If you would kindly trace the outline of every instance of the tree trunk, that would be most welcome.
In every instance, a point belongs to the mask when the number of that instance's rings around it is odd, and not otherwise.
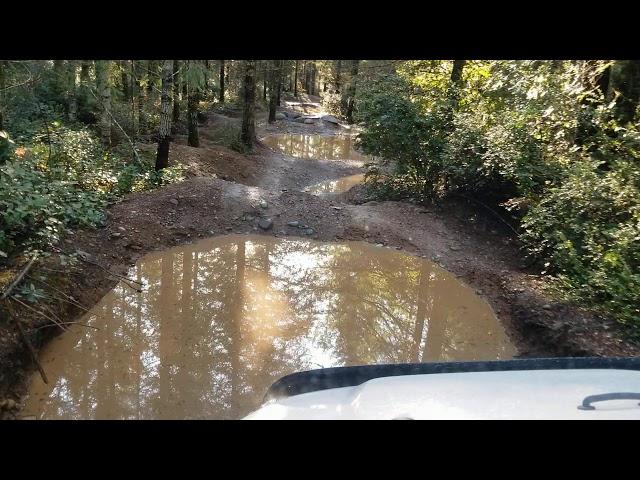
[[[89,73],[90,69],[90,62],[86,60],[82,60],[80,70],[80,82],[77,99],[78,109],[82,119],[88,119],[90,111],[90,77]]]
[[[276,102],[277,106],[281,106],[281,96],[283,80],[283,60],[279,60],[279,65],[277,79],[277,87]]]
[[[193,147],[199,147],[198,117],[199,90],[196,86],[187,84],[187,89],[188,125],[188,144]]]
[[[138,61],[134,66],[135,70],[137,93],[136,91],[137,99],[137,117],[138,115],[137,129],[136,133],[144,133],[146,130],[146,120],[144,112],[145,94],[142,83],[142,79],[144,72],[142,61]]]
[[[351,71],[351,77],[348,89],[347,100],[346,112],[345,116],[348,123],[351,124],[353,123],[353,114],[355,105],[356,83],[359,67],[359,60],[352,60]]]
[[[153,85],[155,78],[154,79],[157,68],[156,67],[156,62],[153,60],[147,60],[147,74],[148,78],[146,91],[148,96],[151,96],[153,92]]]
[[[255,133],[255,120],[254,116],[255,102],[255,92],[256,88],[255,77],[255,60],[247,60],[246,62],[244,82],[243,103],[243,113],[241,134],[240,141],[247,147],[251,149],[256,138]]]
[[[54,73],[53,80],[53,91],[56,101],[60,103],[65,104],[66,103],[65,94],[66,74],[64,66],[64,60],[54,60],[53,73]]]
[[[293,80],[294,86],[294,97],[297,98],[298,94],[298,89],[297,91],[298,85],[298,73],[299,61],[297,60],[295,61],[294,78],[294,82]]]
[[[130,118],[132,129],[132,136],[137,135],[138,131],[137,123],[136,118],[136,105],[137,85],[135,79],[136,73],[134,60],[130,60],[128,66],[129,70],[130,84],[130,108],[131,106],[130,112],[131,116]]]
[[[169,154],[171,125],[171,96],[173,69],[173,60],[164,60],[161,95],[161,105],[160,122],[158,140],[158,146],[156,159],[155,170],[158,171],[167,167]]]
[[[612,73],[611,84],[614,90],[620,94],[616,100],[615,114],[618,121],[622,124],[634,121],[636,114],[636,110],[640,102],[640,60],[620,60],[615,62]]]
[[[463,85],[463,71],[466,60],[454,60],[450,80],[449,93],[448,91],[449,101],[449,105],[446,112],[446,127],[450,130],[454,130],[454,112],[457,111],[459,106],[460,92]]]
[[[180,118],[180,100],[179,96],[180,92],[180,84],[178,80],[179,64],[179,60],[173,60],[173,98],[172,125],[174,129]],[[184,73],[181,77],[184,83]]]
[[[464,66],[466,62],[465,60],[454,60],[453,65],[451,76],[451,81],[452,85],[459,89],[462,85],[462,75]]]
[[[220,103],[224,103],[225,99],[225,96],[224,92],[225,88],[225,60],[220,60],[219,77],[219,99]]]
[[[129,101],[131,96],[130,87],[130,80],[128,72],[127,64],[127,60],[120,60],[119,64],[121,71],[121,84],[123,95],[124,101]]]
[[[74,60],[69,60],[67,66],[67,77],[68,99],[68,117],[70,121],[75,121],[77,116],[77,102],[76,79],[77,62]]]
[[[280,69],[281,60],[273,60],[271,63],[270,73],[269,100],[269,107],[268,122],[272,123],[276,121],[275,117],[280,77]]]
[[[268,61],[263,61],[263,100],[267,100],[267,93],[268,73]]]
[[[336,93],[340,93],[341,83],[341,60],[337,60],[335,64],[335,89]]]
[[[96,83],[99,101],[100,101],[100,134],[102,141],[105,145],[110,145],[111,141],[111,118],[110,114],[111,110],[111,96],[109,78],[110,61],[96,60],[95,62],[96,76]]]
[[[6,68],[8,63],[5,59],[0,62],[0,131],[3,131],[5,127],[5,119],[6,91],[6,74],[7,76]]]

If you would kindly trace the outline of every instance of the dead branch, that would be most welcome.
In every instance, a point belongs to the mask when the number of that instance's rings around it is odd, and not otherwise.
[[[14,280],[3,293],[1,297],[2,300],[6,299],[9,294],[17,284],[21,282],[23,278],[30,269],[37,258],[39,253],[35,253],[31,259],[26,265],[20,272]]]

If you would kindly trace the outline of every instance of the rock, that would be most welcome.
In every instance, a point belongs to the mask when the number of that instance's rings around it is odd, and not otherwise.
[[[339,125],[339,121],[335,116],[331,115],[324,115],[326,116],[322,116],[321,118],[323,121]]]
[[[343,207],[335,206],[330,207],[335,210],[342,210]]]
[[[315,232],[316,231],[312,228],[306,228],[303,233],[306,235],[313,235]]]
[[[377,243],[376,246],[379,247],[384,247],[384,244],[380,243]]]
[[[550,310],[552,309],[552,305],[548,304],[545,304],[541,307],[546,310]]]
[[[291,227],[298,227],[300,223],[299,221],[290,221],[286,223],[288,224],[287,225]]]
[[[295,119],[301,117],[301,114],[297,112],[290,112],[286,111],[288,112],[283,112],[286,117],[291,119]]]
[[[255,218],[251,215],[245,215],[244,220],[247,221],[253,221],[254,219]]]
[[[453,251],[459,251],[461,248],[459,246],[455,245],[450,245],[449,248]]]
[[[123,232],[127,231],[126,230],[124,227],[120,226],[119,228],[118,226],[118,230],[122,231]]]
[[[304,124],[315,124],[315,121],[312,119],[308,118],[304,120]]]
[[[178,205],[179,202],[178,199],[174,198],[170,198],[172,199],[169,199],[169,203],[173,204],[174,205]]]
[[[278,112],[276,112],[275,117],[276,120],[283,120],[287,118],[287,117],[284,113]]]
[[[272,219],[268,218],[264,218],[260,220],[258,224],[259,227],[264,230],[268,230],[272,228],[273,224],[273,223]]]
[[[233,229],[233,228],[232,226],[228,226],[224,228],[226,229],[225,230],[229,231]]]
[[[6,399],[6,403],[5,404],[4,409],[8,411],[13,410],[16,406],[16,401],[10,398],[8,399]]]
[[[268,204],[265,200],[261,200],[260,204],[259,204],[261,208],[265,209],[268,208]]]
[[[299,123],[305,123],[306,119],[307,118],[303,117],[299,116],[301,117],[297,117],[292,121]]]
[[[118,238],[122,236],[122,233],[118,232],[114,232],[109,235],[113,238]]]

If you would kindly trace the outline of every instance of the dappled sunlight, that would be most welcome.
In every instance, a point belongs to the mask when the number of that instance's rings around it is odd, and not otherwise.
[[[326,160],[350,160],[367,161],[371,158],[355,150],[354,141],[353,137],[349,136],[339,136],[335,135],[327,136],[303,134],[280,134],[276,135],[267,136],[263,141],[266,145],[276,150],[288,155],[300,158]]]
[[[342,193],[347,191],[356,185],[358,185],[364,182],[365,174],[357,174],[344,177],[334,180],[328,180],[309,187],[303,191],[314,194]]]

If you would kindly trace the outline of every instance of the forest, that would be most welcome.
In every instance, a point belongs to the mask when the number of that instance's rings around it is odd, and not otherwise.
[[[279,125],[291,124],[290,133],[319,121],[319,115],[307,114],[306,105],[315,105],[327,123],[351,131],[359,153],[382,161],[365,164],[362,191],[368,202],[442,209],[456,200],[492,219],[511,237],[521,267],[539,280],[546,303],[557,302],[587,311],[604,324],[614,323],[625,343],[634,345],[640,332],[640,60],[120,60],[0,60],[0,256],[3,317],[15,317],[19,311],[62,326],[76,317],[51,307],[65,297],[65,308],[79,307],[69,272],[85,263],[103,264],[76,239],[88,232],[111,231],[102,241],[117,243],[131,233],[128,226],[112,232],[113,211],[124,210],[130,198],[142,198],[155,209],[154,192],[169,192],[206,170],[208,176],[267,189],[267,183],[256,180],[259,167],[272,176],[281,171],[268,165],[262,136]],[[187,220],[190,206],[176,194],[167,208],[177,210],[171,221]],[[42,336],[21,325],[26,344],[41,345]],[[41,266],[34,281],[21,277],[34,261]],[[219,156],[194,173],[193,162],[204,162],[206,151]],[[303,109],[306,116],[294,118],[284,108],[290,105]],[[293,188],[281,181],[274,190],[285,197]],[[145,252],[152,245],[125,244],[126,248]],[[348,207],[332,204],[333,213],[342,214]],[[253,230],[277,231],[269,222]],[[226,215],[221,202],[211,214]],[[310,171],[300,167],[292,178]],[[137,208],[128,215],[145,215]]]

